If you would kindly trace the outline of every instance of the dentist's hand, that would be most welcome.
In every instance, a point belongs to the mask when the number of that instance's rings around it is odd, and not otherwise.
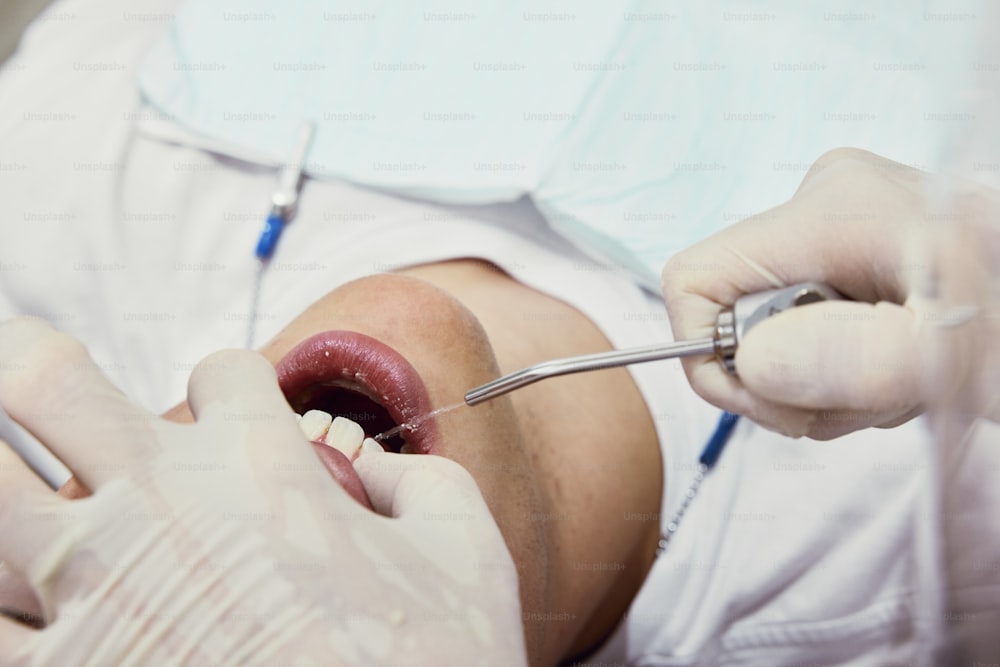
[[[79,343],[37,320],[20,319],[0,325],[0,404],[62,459],[94,495],[74,502],[54,495],[4,444],[0,442],[0,559],[36,592],[47,626],[39,631],[0,617],[0,651],[5,665],[288,663],[308,665],[402,663],[416,659],[431,664],[523,664],[525,660],[516,571],[501,536],[469,474],[447,459],[368,452],[355,462],[378,515],[360,506],[332,480],[304,438],[279,389],[271,365],[248,351],[217,353],[193,372],[188,392],[196,424],[171,424],[136,407],[103,377]]]
[[[923,237],[933,221],[926,203],[928,175],[861,150],[841,149],[825,154],[813,166],[791,201],[726,229],[672,258],[663,271],[663,292],[677,339],[709,336],[719,311],[742,295],[809,280],[829,283],[852,301],[829,302],[790,309],[757,325],[745,338],[736,355],[738,378],[731,377],[713,357],[683,360],[691,386],[706,400],[784,434],[827,439],[870,426],[888,427],[905,422],[922,411],[929,371],[924,333],[942,317],[919,299],[915,286],[927,273],[929,258],[917,252],[931,239]],[[971,218],[996,209],[997,193],[975,187],[961,203]],[[956,272],[966,270],[961,261],[950,262]]]

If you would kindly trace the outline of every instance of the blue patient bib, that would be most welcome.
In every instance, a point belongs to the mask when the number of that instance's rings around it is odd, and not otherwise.
[[[151,105],[190,131],[263,157],[261,161],[277,165],[287,155],[304,118],[318,123],[306,171],[315,178],[332,177],[445,203],[483,203],[512,200],[528,192],[551,225],[584,248],[637,275],[648,287],[658,289],[658,271],[668,256],[732,222],[789,198],[812,161],[827,148],[852,143],[913,163],[926,158],[926,143],[914,130],[913,101],[923,95],[922,79],[906,71],[885,75],[874,69],[872,48],[903,48],[886,37],[883,24],[850,32],[843,22],[823,20],[821,10],[768,8],[778,3],[708,2],[695,5],[649,0],[618,2],[553,1],[357,2],[250,0],[201,0],[183,5],[163,39],[155,45],[138,78],[142,94]]]

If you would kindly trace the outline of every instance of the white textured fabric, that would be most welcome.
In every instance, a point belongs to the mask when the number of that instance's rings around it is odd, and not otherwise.
[[[48,19],[27,36],[22,54],[0,74],[0,141],[6,173],[0,183],[8,217],[0,257],[0,315],[39,313],[84,340],[104,370],[130,395],[152,410],[162,410],[180,399],[191,368],[210,351],[243,344],[253,270],[252,252],[274,184],[274,172],[164,141],[140,108],[134,85],[135,64],[164,23],[118,20],[123,11],[171,12],[171,2],[99,4],[65,0],[50,11],[76,15],[77,21]],[[668,551],[655,567],[603,660],[633,664],[878,664],[910,649],[909,606],[914,570],[910,532],[918,472],[900,461],[921,463],[915,451],[923,434],[918,424],[891,431],[868,431],[836,443],[793,442],[743,423]],[[616,272],[602,271],[548,232],[527,204],[460,210],[395,198],[336,182],[309,181],[304,189],[299,216],[286,232],[264,285],[259,340],[263,340],[319,296],[346,280],[403,264],[470,255],[493,260],[523,281],[571,303],[593,319],[617,347],[644,344],[670,337],[660,298],[644,294]],[[676,362],[632,368],[661,437],[667,486],[661,521],[676,508],[719,413],[695,397]],[[124,63],[125,71],[74,72],[68,62],[89,60]],[[712,200],[729,201],[723,191],[715,191]],[[758,160],[783,159],[776,152]]]

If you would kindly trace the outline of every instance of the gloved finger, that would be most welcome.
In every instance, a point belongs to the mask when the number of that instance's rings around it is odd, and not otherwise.
[[[19,623],[0,616],[0,655],[4,656],[4,664],[13,666],[30,664],[29,659],[28,647],[31,645],[31,641],[37,631],[30,629]]]
[[[685,339],[710,332],[720,308],[731,305],[742,295],[811,280],[824,281],[852,299],[872,302],[883,300],[903,303],[908,292],[905,274],[895,268],[903,265],[914,237],[912,221],[923,215],[921,192],[924,174],[860,150],[836,150],[821,157],[805,180],[809,183],[792,200],[729,227],[674,256],[663,269],[662,288],[676,338]],[[871,243],[871,224],[878,221],[879,243]]]
[[[410,455],[366,450],[354,461],[354,466],[364,485],[374,508],[378,513],[395,518],[418,516],[423,512],[435,512],[452,509],[460,515],[478,518],[489,517],[489,511],[474,480],[468,472],[457,463],[441,457],[429,455]]]
[[[245,423],[255,416],[260,417],[259,421],[265,429],[275,422],[288,421],[271,419],[281,413],[292,413],[278,386],[276,373],[272,365],[256,352],[235,349],[216,352],[203,359],[192,371],[188,384],[188,404],[197,422],[207,417],[221,419],[234,423]],[[250,410],[259,409],[263,411],[260,415],[251,415]],[[236,410],[243,411],[239,415]]]
[[[61,459],[88,488],[96,489],[105,481],[120,474],[132,461],[140,459],[150,447],[156,447],[155,416],[136,406],[111,384],[78,341],[54,329],[44,321],[33,318],[17,318],[0,325],[0,366],[6,370],[0,374],[0,400],[5,410]]]
[[[275,488],[290,485],[297,488],[316,488],[341,490],[339,485],[334,485],[298,426],[293,412],[281,392],[273,366],[258,353],[242,350],[227,350],[212,354],[196,366],[189,379],[188,400],[199,426],[220,429],[218,439],[225,444],[243,443],[252,469],[267,470],[267,479]]]
[[[690,383],[698,395],[713,405],[733,413],[742,415],[761,426],[790,437],[801,437],[809,434],[816,416],[816,411],[783,404],[765,398],[751,392],[737,378],[732,375],[714,358],[688,359],[682,362]]]
[[[835,439],[847,434],[870,427],[883,428],[891,428],[902,424],[920,415],[923,409],[915,408],[896,411],[881,412],[859,411],[837,411],[823,410],[815,411],[816,417],[806,435],[810,438],[822,441]]]
[[[397,530],[411,536],[410,543],[416,546],[433,562],[447,565],[450,574],[460,580],[471,580],[488,576],[504,579],[516,590],[516,575],[510,555],[499,529],[472,476],[456,462],[437,456],[396,454],[363,450],[354,465],[377,512],[398,519]]]
[[[910,309],[885,302],[874,304],[839,301],[814,304],[789,310],[760,323],[747,334],[736,354],[736,368],[743,385],[755,394],[789,405],[810,409],[899,415],[912,409],[922,401],[921,357],[916,318]]]
[[[902,424],[919,415],[922,411],[920,406],[879,411],[800,407],[771,401],[743,385],[740,379],[731,375],[714,359],[687,359],[686,369],[692,385],[701,397],[719,407],[745,416],[752,421],[765,428],[792,437],[807,437],[818,440],[830,440],[861,429],[874,426],[886,428]]]
[[[47,556],[56,545],[65,527],[72,522],[67,501],[55,495],[28,467],[6,443],[0,441],[0,558],[13,573],[28,581],[35,581],[47,575],[46,569],[54,565]]]

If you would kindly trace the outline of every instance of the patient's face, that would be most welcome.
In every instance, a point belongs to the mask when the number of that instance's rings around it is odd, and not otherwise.
[[[659,532],[658,516],[663,482],[658,440],[646,404],[626,369],[613,369],[548,380],[473,407],[463,406],[412,434],[410,446],[455,460],[473,475],[499,526],[518,570],[527,646],[535,662],[550,664],[593,646],[618,623],[652,565]],[[262,350],[275,365],[290,404],[298,411],[312,407],[354,418],[379,411],[374,404],[349,392],[353,389],[395,407],[395,418],[462,403],[465,392],[504,373],[542,360],[610,349],[610,343],[592,322],[572,306],[520,284],[487,263],[465,260],[415,267],[396,274],[369,277],[338,287],[311,306]],[[375,418],[365,424],[368,436],[381,431],[393,421]]]
[[[523,612],[554,612],[562,621],[525,621],[525,636],[532,663],[550,664],[593,646],[618,623],[651,567],[657,537],[662,481],[659,449],[647,408],[626,371],[620,369],[551,380],[471,408],[464,406],[413,432],[409,448],[453,458],[473,475],[499,526],[518,569]],[[563,303],[533,291],[483,263],[453,262],[407,270],[422,279],[400,275],[373,276],[338,287],[307,309],[261,351],[276,365],[287,399],[298,412],[313,407],[361,421],[370,436],[406,416],[463,402],[464,391],[498,376],[497,360],[506,372],[540,359],[606,349],[608,342],[586,317]],[[37,606],[15,603],[24,584],[0,573],[0,603],[37,614]],[[182,404],[164,416],[183,421],[194,419]],[[75,498],[86,491],[72,484],[60,492]],[[342,456],[333,467],[352,468]],[[321,458],[333,449],[316,445]],[[625,520],[621,517],[646,516],[648,520]]]
[[[476,317],[454,297],[425,281],[390,273],[363,279],[338,287],[310,307],[262,350],[276,365],[283,390],[296,412],[316,408],[360,422],[370,437],[401,420],[431,410],[462,402],[465,391],[499,375],[491,343]],[[522,598],[529,609],[543,582],[533,580],[532,572],[544,572],[545,548],[542,523],[523,519],[543,513],[539,485],[519,419],[509,399],[502,398],[471,407],[465,406],[403,434],[406,440],[386,443],[392,449],[433,453],[457,461],[473,475],[502,531],[516,562],[532,565],[521,572]],[[406,361],[417,377],[407,376]]]

